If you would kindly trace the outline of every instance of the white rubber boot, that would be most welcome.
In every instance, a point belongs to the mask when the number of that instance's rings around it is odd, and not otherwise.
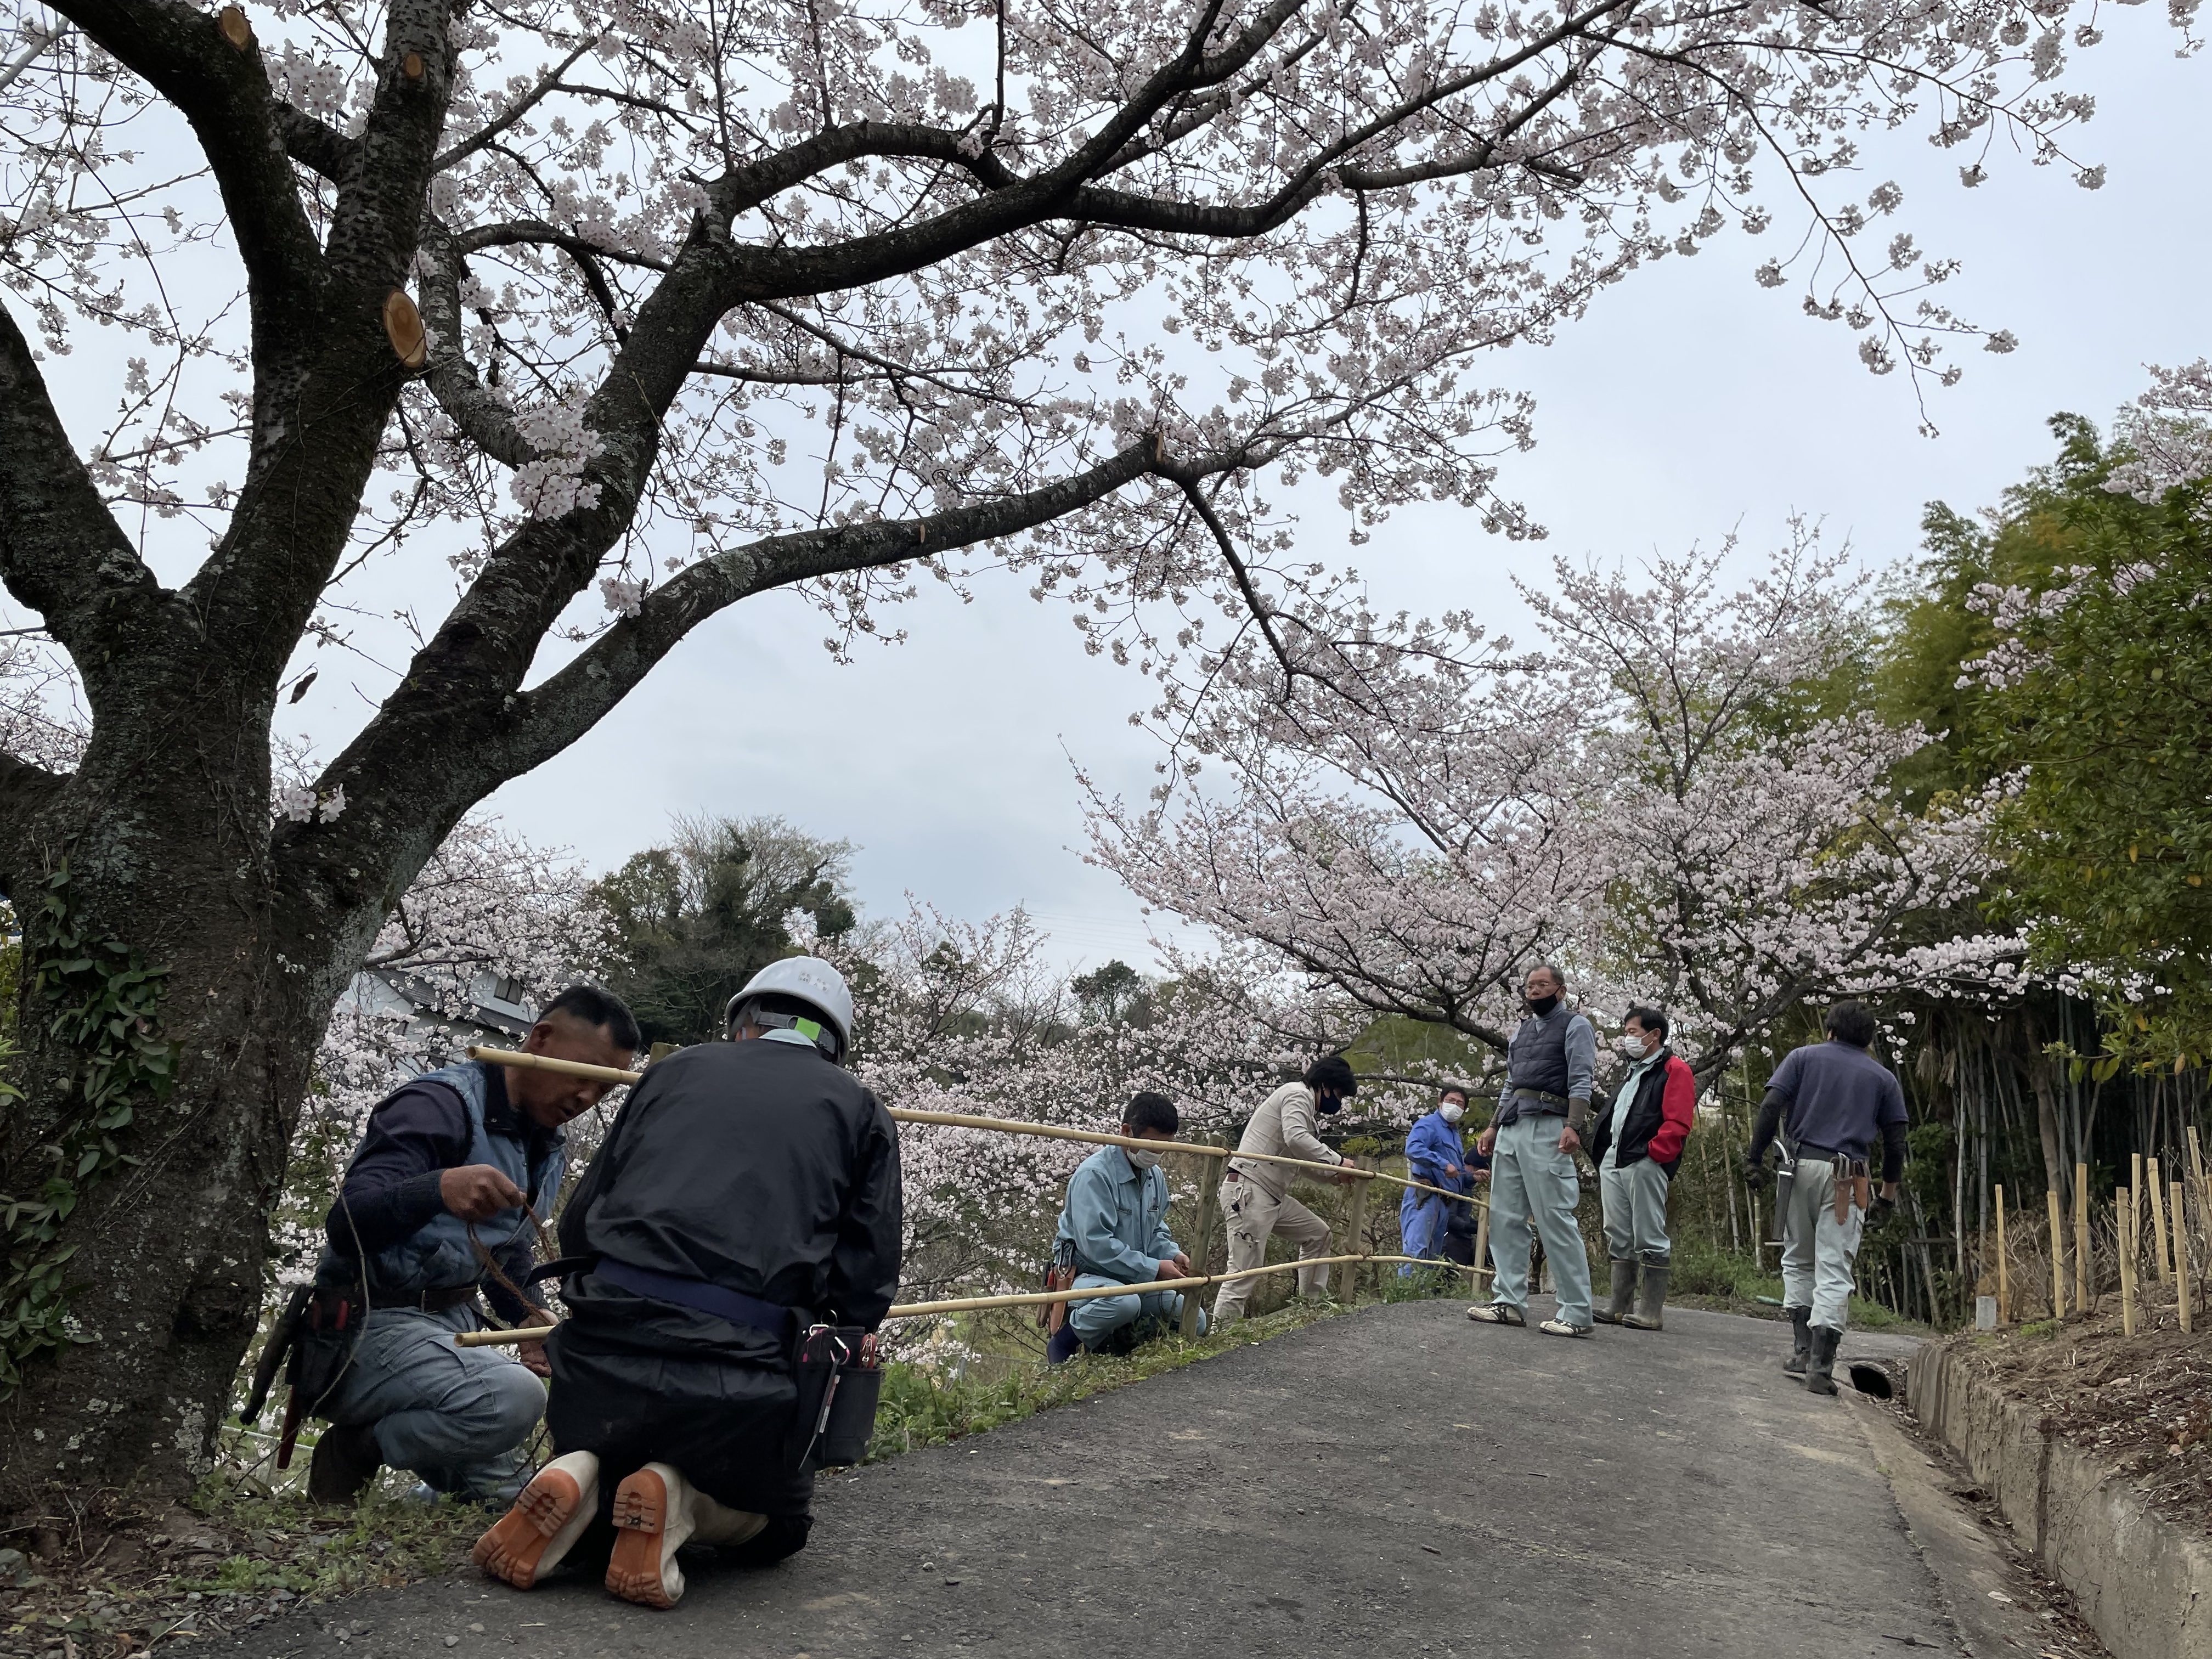
[[[624,1479],[616,1490],[612,1518],[617,1536],[604,1582],[611,1593],[638,1604],[667,1610],[681,1600],[685,1586],[676,1553],[695,1532],[697,1494],[678,1469],[666,1463],[652,1462]]]
[[[478,1539],[471,1556],[478,1568],[520,1589],[527,1589],[564,1558],[597,1513],[599,1462],[593,1453],[579,1451],[552,1460],[524,1489],[507,1514]]]

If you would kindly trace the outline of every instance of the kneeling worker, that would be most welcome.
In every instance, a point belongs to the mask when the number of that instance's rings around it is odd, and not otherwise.
[[[526,1589],[594,1531],[611,1549],[605,1581],[613,1593],[650,1607],[672,1607],[684,1589],[675,1553],[687,1541],[719,1545],[762,1565],[801,1549],[811,1528],[813,1478],[804,1464],[793,1363],[797,1333],[817,1323],[874,1331],[893,1300],[901,1255],[899,1143],[888,1113],[841,1065],[849,1048],[854,1005],[842,979],[827,962],[801,957],[771,963],[732,999],[726,1015],[732,1041],[684,1048],[654,1064],[632,1093],[561,1218],[562,1261],[577,1262],[562,1286],[570,1315],[546,1343],[552,1371],[546,1419],[558,1454],[475,1549],[478,1566]]]
[[[1189,1277],[1191,1263],[1167,1231],[1166,1220],[1170,1195],[1158,1152],[1102,1146],[1072,1176],[1057,1229],[1058,1255],[1073,1262],[1074,1290]],[[1079,1350],[1123,1352],[1172,1328],[1181,1319],[1184,1297],[1174,1291],[1146,1294],[1078,1299],[1066,1304],[1066,1321],[1048,1344],[1048,1360],[1057,1364]],[[1158,1093],[1141,1092],[1133,1097],[1118,1133],[1133,1139],[1170,1142],[1179,1129],[1179,1114],[1172,1102]]]
[[[456,1349],[454,1334],[479,1328],[478,1291],[507,1322],[542,1322],[546,1316],[515,1293],[530,1282],[538,1223],[550,1214],[567,1164],[562,1125],[596,1103],[610,1085],[544,1071],[465,1060],[411,1080],[374,1107],[326,1221],[327,1243],[317,1267],[313,1334],[301,1333],[302,1346],[325,1345],[334,1380],[309,1409],[331,1421],[314,1449],[308,1488],[316,1502],[351,1502],[385,1464],[414,1471],[432,1491],[476,1501],[510,1503],[529,1472],[520,1450],[544,1411],[544,1352],[533,1344],[516,1358],[495,1348]],[[637,1024],[619,1000],[589,986],[575,986],[548,1002],[524,1042],[526,1052],[618,1069],[629,1066],[641,1039]]]

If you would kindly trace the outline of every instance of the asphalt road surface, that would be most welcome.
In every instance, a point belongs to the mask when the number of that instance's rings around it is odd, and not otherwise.
[[[1471,1323],[1457,1302],[1372,1307],[957,1444],[823,1482],[811,1547],[778,1568],[746,1572],[685,1557],[690,1594],[672,1613],[616,1601],[595,1583],[560,1577],[526,1595],[467,1575],[303,1612],[245,1638],[249,1654],[333,1659],[938,1659],[948,1656],[1441,1656],[1891,1659],[1907,1646],[1961,1651],[1943,1602],[1850,1411],[1782,1377],[1786,1327],[1671,1309],[1663,1334],[1604,1328],[1585,1341]],[[1854,1335],[1844,1355],[1903,1352],[1907,1343]],[[328,1630],[363,1629],[341,1649]]]

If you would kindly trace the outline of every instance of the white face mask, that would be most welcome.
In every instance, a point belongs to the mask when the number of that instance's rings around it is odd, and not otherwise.
[[[1624,1034],[1615,1039],[1616,1048],[1623,1054],[1632,1059],[1641,1059],[1647,1052],[1648,1035]]]
[[[1125,1152],[1133,1165],[1142,1170],[1151,1170],[1158,1167],[1162,1155],[1155,1151],[1125,1148]]]
[[[1447,1123],[1456,1125],[1464,1118],[1465,1107],[1456,1103],[1448,1103],[1440,1105],[1439,1114]]]

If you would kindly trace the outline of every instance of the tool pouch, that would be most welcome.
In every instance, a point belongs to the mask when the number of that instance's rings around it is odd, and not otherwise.
[[[797,1472],[811,1473],[825,1468],[847,1467],[863,1462],[872,1438],[883,1380],[875,1335],[860,1328],[814,1325],[801,1332],[793,1361],[798,1404],[786,1444],[786,1462]]]
[[[1042,1289],[1048,1293],[1065,1291],[1073,1287],[1076,1275],[1073,1244],[1064,1243],[1057,1245],[1054,1259],[1045,1274]],[[1036,1323],[1049,1334],[1056,1334],[1065,1322],[1068,1314],[1068,1304],[1063,1300],[1041,1305],[1036,1311]]]

